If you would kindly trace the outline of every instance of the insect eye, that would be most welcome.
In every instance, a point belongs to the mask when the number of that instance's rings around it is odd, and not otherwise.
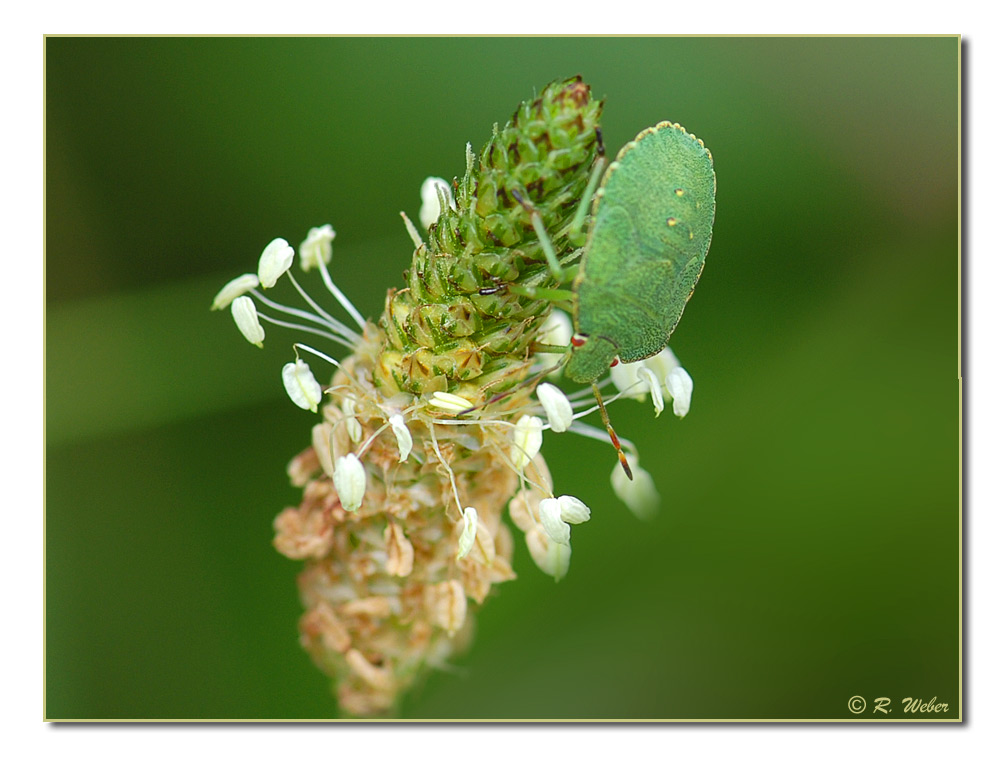
[[[576,334],[571,337],[571,342],[572,346],[577,347],[582,347],[586,342],[588,338],[584,335]]]

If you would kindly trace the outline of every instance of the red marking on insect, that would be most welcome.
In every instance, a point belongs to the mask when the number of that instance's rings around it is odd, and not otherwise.
[[[571,337],[571,344],[575,347],[582,347],[586,342],[586,337],[579,335],[575,335]]]
[[[612,368],[617,366],[620,362],[618,357],[615,357],[610,365]]]

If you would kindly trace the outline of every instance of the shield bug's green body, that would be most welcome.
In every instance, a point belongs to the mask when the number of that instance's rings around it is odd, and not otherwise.
[[[625,362],[638,361],[660,352],[667,344],[700,277],[711,240],[715,209],[715,178],[711,154],[700,140],[675,123],[663,122],[645,130],[622,149],[607,170],[593,200],[590,231],[573,286],[573,317],[577,335],[563,373],[571,380],[593,384],[608,370],[616,357]]]

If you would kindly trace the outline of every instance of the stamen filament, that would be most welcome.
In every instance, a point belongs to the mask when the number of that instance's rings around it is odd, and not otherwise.
[[[320,273],[327,288],[335,297],[348,314],[353,318],[362,331],[365,329],[366,321],[347,298],[334,283],[331,278],[325,264],[319,264]]]
[[[591,413],[597,411],[601,408],[595,404],[587,409],[583,412],[574,414],[574,420],[585,417]],[[620,392],[604,401],[606,406],[616,401],[624,395],[624,392]],[[574,401],[574,408],[579,402]],[[593,393],[591,390],[590,392],[591,396]]]
[[[287,275],[300,294],[315,311],[325,319],[336,330],[343,330],[344,335],[358,339],[358,335],[355,332],[328,313],[322,308],[308,295],[289,271]],[[321,274],[326,268],[324,264],[320,264]],[[361,325],[363,330],[364,325],[363,322]]]
[[[326,338],[350,349],[355,349],[355,344],[348,341],[337,335],[311,327],[280,320],[267,315],[258,311],[258,316],[260,319],[279,326],[312,334]]]
[[[429,420],[427,423],[431,439],[433,449],[438,458],[439,462],[445,469],[449,478],[457,506],[460,510],[463,506],[459,496],[455,479],[454,473],[450,466],[441,453],[438,445],[433,422]]]
[[[501,440],[499,442],[494,435],[490,435],[490,445],[502,461],[518,476],[520,485],[523,490],[526,483],[534,488],[536,488],[546,495],[551,495],[551,489],[543,485],[539,482],[529,479],[523,470],[519,470],[514,464],[507,452],[509,443]],[[533,512],[531,517],[534,519]]]
[[[300,348],[326,361],[339,369],[341,366],[340,362],[330,357],[324,353],[309,346],[303,343],[295,343],[292,348],[296,353],[296,357],[298,357],[298,349]]]
[[[345,338],[353,341],[349,347],[355,347],[360,339],[358,334],[336,321],[331,322],[322,317],[313,314],[301,309],[280,304],[272,300],[258,290],[254,290],[249,293],[266,305],[280,312],[298,317],[320,325],[328,327]]]
[[[377,437],[391,425],[388,421],[376,430],[369,437],[360,447],[357,451],[357,454],[359,458],[365,454],[368,449],[373,443]]]

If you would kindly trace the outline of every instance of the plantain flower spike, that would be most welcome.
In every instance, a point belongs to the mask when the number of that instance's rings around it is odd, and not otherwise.
[[[302,431],[306,446],[288,465],[289,478],[302,492],[301,502],[276,514],[273,545],[284,556],[303,563],[297,586],[303,606],[298,638],[316,665],[330,677],[342,714],[362,716],[393,716],[403,694],[470,644],[477,609],[513,577],[514,547],[522,545],[540,570],[558,580],[568,576],[571,530],[591,517],[585,502],[557,492],[541,450],[544,427],[606,439],[603,431],[575,419],[591,414],[589,389],[568,396],[543,378],[555,378],[573,330],[566,314],[553,311],[552,297],[528,295],[531,291],[557,287],[534,225],[541,220],[557,254],[565,258],[580,248],[591,217],[584,208],[582,226],[573,224],[595,172],[602,105],[579,77],[551,83],[538,96],[521,104],[504,127],[497,126],[477,155],[467,146],[463,173],[451,182],[430,178],[422,184],[420,218],[427,240],[404,218],[415,248],[403,286],[389,290],[380,316],[366,320],[332,279],[332,226],[313,227],[298,248],[301,269],[330,294],[314,298],[292,275],[293,248],[283,239],[273,240],[262,253],[256,274],[246,274],[221,289],[212,306],[231,309],[239,329],[253,345],[263,343],[263,321],[324,339],[319,348],[295,342],[295,359],[281,371],[286,391],[297,406],[317,413],[311,429]],[[685,380],[651,366],[645,379],[632,378],[630,393],[650,393],[653,386],[678,401],[685,397]],[[636,465],[637,485],[614,488],[635,511],[649,511],[650,477]],[[272,301],[270,289],[284,287],[305,303],[295,306]],[[313,377],[316,360],[330,365],[326,376]],[[594,445],[595,451],[616,462],[610,447]]]

